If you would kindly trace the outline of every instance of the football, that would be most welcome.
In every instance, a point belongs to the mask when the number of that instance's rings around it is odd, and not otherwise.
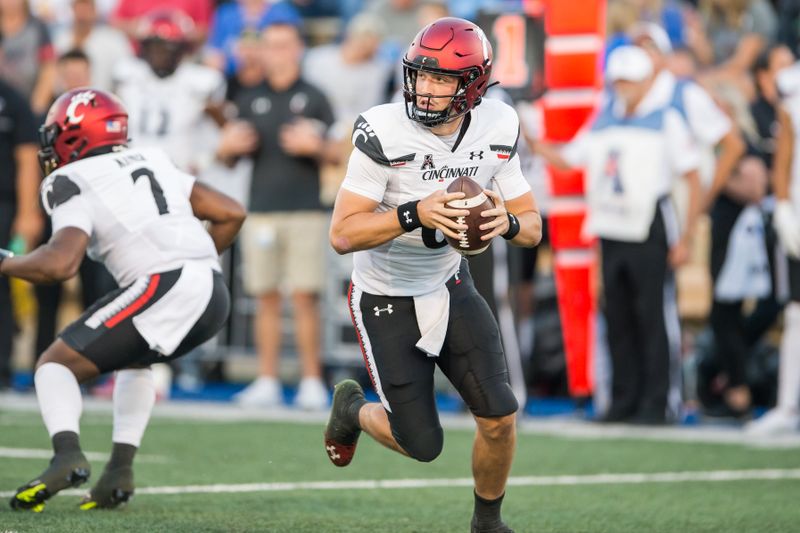
[[[484,241],[479,238],[492,230],[480,230],[479,226],[491,219],[480,216],[482,212],[494,207],[494,202],[483,192],[483,188],[475,181],[468,177],[459,177],[450,184],[447,189],[448,193],[463,191],[467,195],[462,199],[452,201],[447,203],[448,208],[469,210],[469,216],[453,218],[458,222],[466,224],[469,229],[459,232],[459,240],[445,236],[449,244],[463,255],[476,255],[484,251],[489,247],[490,241]]]

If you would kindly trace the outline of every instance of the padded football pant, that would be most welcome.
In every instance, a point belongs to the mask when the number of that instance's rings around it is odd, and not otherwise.
[[[82,314],[80,318],[68,326],[59,336],[69,346],[93,362],[102,373],[118,370],[132,365],[144,366],[176,359],[213,337],[221,328],[228,316],[230,308],[230,296],[221,273],[214,271],[212,295],[205,310],[172,355],[165,356],[149,348],[149,344],[141,335],[132,322],[135,317],[143,313],[162,298],[173,287],[180,277],[181,269],[150,276],[149,283],[153,290],[133,298],[127,297],[134,286],[117,289],[99,300]],[[130,305],[113,310],[115,316],[98,324],[95,316],[122,300]]]
[[[14,330],[14,320],[9,281],[8,277],[0,276],[0,385],[10,383],[11,375],[10,365]],[[11,237],[11,227],[16,211],[14,203],[0,202],[0,248],[8,248]]]
[[[604,294],[604,311],[607,324],[607,334],[612,366],[612,389],[609,415],[621,419],[635,415],[658,419],[667,415],[668,395],[679,394],[679,390],[670,390],[671,381],[675,379],[674,388],[679,386],[679,377],[675,377],[678,353],[680,344],[674,276],[668,264],[668,243],[665,225],[661,210],[657,208],[648,238],[643,242],[627,242],[601,239]]]
[[[393,436],[399,445],[412,457],[421,461],[433,461],[442,450],[443,436],[434,396],[434,370],[437,365],[455,387],[474,415],[481,417],[498,417],[516,413],[518,405],[509,383],[509,377],[498,326],[487,304],[475,288],[466,261],[462,260],[460,272],[453,276],[446,284],[450,292],[450,308],[447,334],[439,357],[430,357],[415,346],[420,337],[413,297],[392,297],[369,294],[351,285],[349,295],[351,314],[371,380],[387,412]]]

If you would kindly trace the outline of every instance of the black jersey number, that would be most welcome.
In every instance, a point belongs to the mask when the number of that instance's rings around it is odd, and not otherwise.
[[[164,215],[169,213],[167,204],[163,190],[158,182],[155,178],[154,174],[149,168],[140,168],[130,173],[134,183],[135,184],[140,177],[147,177],[156,205],[158,209],[159,215]]]

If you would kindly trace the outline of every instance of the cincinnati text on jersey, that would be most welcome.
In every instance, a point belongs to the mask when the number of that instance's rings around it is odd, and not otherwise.
[[[445,179],[455,178],[464,176],[469,177],[473,177],[477,176],[479,166],[463,167],[456,167],[452,168],[444,166],[439,169],[428,170],[422,173],[422,180],[425,181],[437,180],[442,183]]]

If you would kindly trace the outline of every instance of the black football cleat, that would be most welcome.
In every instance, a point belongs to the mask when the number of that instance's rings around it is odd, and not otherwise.
[[[132,467],[128,466],[122,466],[112,469],[107,466],[102,475],[96,484],[82,500],[80,504],[80,510],[105,509],[113,509],[118,507],[127,503],[133,495],[134,491],[134,480]]]
[[[332,463],[340,468],[346,466],[352,461],[361,431],[358,425],[358,411],[366,402],[363,390],[359,384],[353,380],[344,380],[335,386],[334,391],[330,416],[324,434],[324,440],[326,452]]]
[[[90,465],[85,456],[79,451],[57,454],[51,459],[49,467],[39,476],[25,485],[19,488],[10,501],[11,507],[16,510],[27,510],[35,512],[40,512],[44,509],[45,501],[64,489],[81,485],[89,479],[91,470]]]
[[[479,524],[477,517],[473,516],[470,529],[470,533],[513,533],[515,532],[500,519],[489,524]]]

